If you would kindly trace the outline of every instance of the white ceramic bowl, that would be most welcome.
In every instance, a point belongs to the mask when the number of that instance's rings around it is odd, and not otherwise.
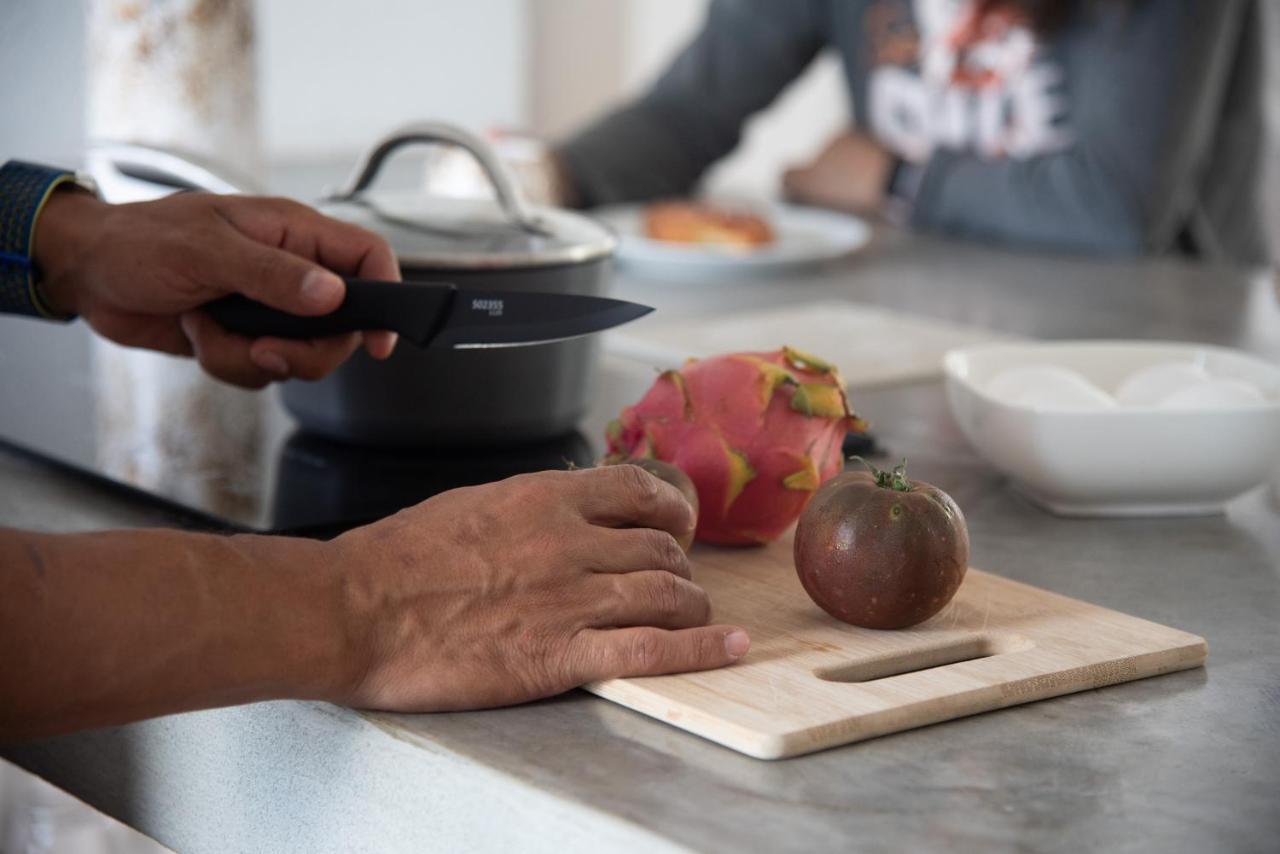
[[[964,434],[984,458],[1009,477],[1028,497],[1057,514],[1086,516],[1133,515],[1188,515],[1220,512],[1227,501],[1267,481],[1280,462],[1280,367],[1238,351],[1208,345],[1129,341],[1080,341],[984,345],[950,351],[944,359],[947,393],[951,409]],[[1255,385],[1265,396],[1265,403],[1195,410],[1176,410],[1130,406],[1094,411],[1068,411],[1049,406],[1013,406],[985,392],[987,382],[1003,370],[1029,364],[1049,364],[1075,370],[1110,394],[1137,369],[1173,361],[1197,362],[1214,376],[1241,379]]]

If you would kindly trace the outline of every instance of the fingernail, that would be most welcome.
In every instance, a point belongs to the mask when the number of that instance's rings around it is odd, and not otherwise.
[[[341,296],[344,284],[340,278],[331,272],[314,269],[307,272],[301,285],[300,293],[303,300],[317,307],[326,307],[335,303]]]
[[[251,354],[254,362],[259,368],[283,377],[289,373],[289,368],[285,359],[278,353],[268,350],[263,350]]]
[[[747,652],[750,647],[750,638],[746,632],[739,630],[735,630],[725,636],[724,643],[726,652],[730,657],[735,659],[739,658]]]

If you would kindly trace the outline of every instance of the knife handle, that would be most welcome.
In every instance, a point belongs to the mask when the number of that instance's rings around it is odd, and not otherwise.
[[[319,338],[363,330],[390,330],[426,340],[443,319],[457,287],[447,283],[408,283],[347,278],[345,298],[338,308],[329,314],[314,316],[302,316],[276,309],[238,294],[228,296],[206,304],[203,309],[227,331],[248,337],[268,336],[293,339]]]

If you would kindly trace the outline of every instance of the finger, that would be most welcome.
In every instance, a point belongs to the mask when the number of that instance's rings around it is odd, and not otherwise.
[[[345,274],[369,279],[400,280],[401,274],[396,256],[385,239],[375,232],[324,215],[312,208],[292,201],[279,199],[270,201],[279,206],[280,214],[288,225],[280,248],[320,262],[326,268]]]
[[[614,465],[563,473],[565,477],[575,478],[577,510],[591,523],[611,527],[649,527],[665,531],[678,538],[689,533],[697,522],[694,511],[678,489],[634,465]]]
[[[285,375],[257,366],[249,356],[250,339],[227,332],[203,311],[185,312],[180,318],[181,328],[190,342],[193,354],[205,372],[218,379],[239,386],[252,389],[262,388],[274,379],[282,379]]]
[[[360,344],[360,333],[301,341],[271,338],[252,339],[227,332],[206,314],[198,311],[185,313],[181,318],[182,327],[202,368],[211,375],[230,383],[248,388],[260,388],[272,381],[293,377],[308,380],[318,379],[326,375],[348,358]]]
[[[154,338],[143,346],[160,352],[183,357],[190,357],[194,355],[194,348],[182,329],[180,324],[174,324],[170,327],[166,327],[162,332],[158,332]]]
[[[295,314],[310,315],[329,313],[340,305],[345,294],[345,283],[336,275],[286,251],[258,245],[246,238],[238,237],[232,241],[236,245],[223,256],[235,259],[225,265],[223,275],[235,276],[234,281],[225,277],[220,286],[235,289],[252,299]],[[254,348],[251,358],[258,366],[271,372],[306,379],[317,379],[328,374],[349,357],[363,339],[362,333],[353,333],[299,342],[272,338]],[[380,359],[386,359],[394,349],[397,338],[395,333],[379,331],[368,345],[370,355]]]
[[[345,295],[345,284],[332,271],[366,278],[400,280],[400,269],[389,244],[378,234],[325,216],[309,207],[286,199],[254,199],[234,197],[220,200],[220,211],[242,239],[233,256],[239,283],[225,282],[227,289],[291,313],[306,315],[326,314],[338,308]],[[396,334],[384,331],[366,342],[369,354],[383,360],[395,349]]]
[[[223,197],[220,202],[223,215],[241,233],[259,243],[278,248],[342,274],[365,278],[399,280],[401,276],[396,257],[385,239],[372,231],[324,215],[312,208],[292,200],[275,198]]]
[[[658,675],[712,669],[728,665],[741,658],[749,648],[750,640],[745,631],[734,626],[713,626],[672,630],[647,627],[584,630],[575,637],[576,679],[582,683],[620,677]]]
[[[173,355],[189,357],[193,355],[193,348],[176,317],[161,317],[95,312],[84,317],[90,326],[102,336],[111,340],[128,340],[130,345]]]
[[[711,613],[710,601],[703,589],[687,579],[663,571],[643,571],[588,579],[587,589],[592,597],[593,609],[590,625],[595,628],[607,628],[649,626],[671,629],[680,629],[706,625]]]
[[[571,557],[575,565],[589,567],[592,571],[602,573],[626,573],[648,571],[660,571],[687,579],[692,578],[688,556],[669,532],[651,528],[609,529],[591,526],[586,534],[574,538],[569,548],[573,553]]]
[[[210,249],[210,255],[217,258],[217,265],[207,264],[212,287],[230,293],[238,293],[277,309],[302,316],[324,315],[333,311],[343,302],[347,286],[339,276],[314,262],[280,248],[262,244],[233,231],[226,238]]]
[[[361,344],[362,336],[359,332],[316,339],[296,340],[265,337],[251,341],[248,358],[258,367],[276,374],[280,377],[292,377],[305,380],[317,380],[326,376],[348,359]]]
[[[373,358],[381,360],[388,358],[394,351],[398,343],[398,333],[386,331],[365,331],[364,336],[364,345],[367,353]]]

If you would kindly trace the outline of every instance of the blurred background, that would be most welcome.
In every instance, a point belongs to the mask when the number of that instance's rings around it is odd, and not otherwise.
[[[269,187],[287,190],[299,166],[313,166],[315,172],[343,174],[359,151],[386,131],[409,120],[443,117],[474,129],[513,128],[555,138],[567,134],[608,105],[643,90],[676,50],[692,36],[705,12],[706,0],[469,0],[465,4],[415,0],[274,0],[253,6],[258,124],[262,164]],[[90,86],[90,64],[102,58],[87,30],[105,12],[121,15],[152,4],[115,0],[0,0],[5,15],[0,40],[0,103],[0,153],[50,162],[74,161],[84,138],[105,123]],[[709,187],[769,194],[782,167],[810,157],[848,119],[839,67],[834,57],[824,57],[777,103],[751,123],[745,145],[708,178]],[[304,195],[320,188],[297,188]]]

